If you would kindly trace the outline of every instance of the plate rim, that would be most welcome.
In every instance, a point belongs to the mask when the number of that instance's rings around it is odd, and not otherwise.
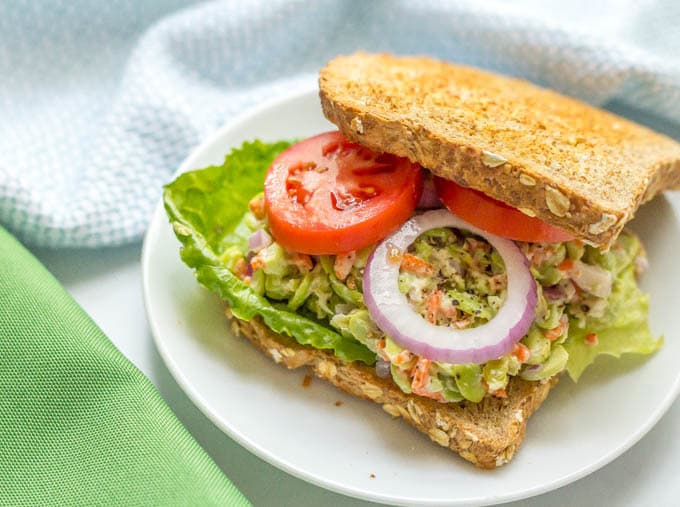
[[[435,506],[444,505],[492,505],[526,499],[553,491],[576,481],[599,470],[616,459],[640,441],[658,422],[667,412],[680,393],[680,373],[676,378],[662,401],[648,419],[630,437],[597,460],[556,480],[502,496],[479,496],[463,498],[431,499],[384,495],[324,478],[294,465],[284,458],[273,454],[225,422],[211,407],[199,391],[195,389],[166,347],[157,322],[151,312],[152,291],[150,283],[151,246],[160,233],[162,227],[171,227],[166,222],[162,196],[155,208],[144,237],[141,255],[142,287],[145,313],[154,343],[163,361],[178,385],[196,407],[220,430],[244,448],[269,464],[295,477],[325,489],[358,499],[386,504]],[[268,100],[248,109],[220,127],[203,141],[185,158],[172,178],[193,168],[193,163],[203,152],[241,124],[248,121],[253,117],[292,101],[303,99],[312,94],[318,94],[318,87],[308,85],[297,90]]]

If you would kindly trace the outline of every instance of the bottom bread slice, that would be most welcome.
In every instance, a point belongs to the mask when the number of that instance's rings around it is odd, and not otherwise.
[[[327,380],[348,393],[382,405],[383,410],[395,418],[400,417],[425,434],[433,441],[456,452],[463,458],[484,469],[493,469],[510,461],[519,447],[524,437],[528,419],[546,398],[550,390],[557,382],[557,376],[546,382],[532,382],[513,377],[506,390],[507,398],[486,397],[482,402],[441,403],[421,396],[405,393],[398,388],[391,379],[383,379],[377,376],[374,368],[359,362],[345,362],[330,352],[301,345],[290,338],[273,332],[257,318],[250,321],[239,320],[227,309],[226,315],[231,321],[234,334],[244,336],[273,360],[291,369],[309,366],[316,376]]]

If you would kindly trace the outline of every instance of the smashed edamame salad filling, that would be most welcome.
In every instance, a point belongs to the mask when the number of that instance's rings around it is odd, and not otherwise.
[[[652,353],[662,342],[651,335],[647,323],[648,296],[640,291],[635,278],[646,268],[645,254],[637,237],[625,230],[606,253],[575,239],[554,243],[513,241],[510,245],[519,251],[535,286],[535,304],[523,335],[504,354],[481,362],[450,363],[423,356],[381,329],[366,303],[365,271],[378,242],[337,254],[299,253],[283,246],[272,232],[262,189],[263,174],[275,157],[289,144],[246,143],[227,157],[225,164],[182,175],[166,187],[165,204],[178,238],[183,241],[182,259],[197,271],[198,281],[227,300],[235,316],[246,320],[258,316],[272,329],[291,336],[304,345],[327,349],[346,360],[374,364],[378,377],[391,378],[401,390],[443,402],[480,401],[486,396],[505,397],[508,380],[514,375],[530,381],[543,381],[566,370],[575,381],[598,354],[619,355],[626,352]],[[416,236],[406,249],[386,243],[388,264],[398,266],[398,291],[418,317],[429,325],[461,332],[486,326],[508,302],[508,269],[502,255],[485,237],[460,227],[431,227]],[[433,211],[412,210],[411,217],[423,216]],[[222,203],[227,195],[233,204],[226,210]],[[319,172],[311,164],[302,169]]]
[[[487,393],[502,398],[510,376],[518,375],[527,380],[544,380],[566,369],[569,355],[565,345],[570,334],[574,335],[567,348],[596,347],[598,343],[597,328],[605,328],[619,317],[621,291],[636,289],[635,275],[645,264],[639,241],[631,234],[623,233],[607,254],[576,240],[560,244],[523,243],[518,245],[529,261],[539,292],[536,319],[525,337],[506,355],[481,365],[473,364],[458,365],[429,361],[398,345],[372,322],[362,298],[362,277],[372,247],[342,255],[313,256],[288,252],[274,241],[248,256],[234,255],[232,268],[257,293],[284,304],[289,308],[326,322],[344,336],[356,340],[375,353],[379,372],[388,371],[401,390],[443,401],[480,401]],[[487,323],[504,303],[507,280],[502,259],[485,240],[461,230],[442,228],[423,233],[400,258],[399,289],[422,317],[438,325],[463,329]],[[265,222],[249,212],[244,221],[253,230],[267,231]],[[251,203],[251,209],[263,209],[263,197],[258,195]],[[579,367],[574,365],[574,377],[580,375]]]

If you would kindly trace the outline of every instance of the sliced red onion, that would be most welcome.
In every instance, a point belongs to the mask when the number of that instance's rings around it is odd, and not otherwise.
[[[249,251],[258,252],[272,243],[272,237],[263,229],[259,229],[250,236],[248,243]]]
[[[426,174],[423,180],[423,190],[417,206],[418,209],[430,209],[442,207],[442,203],[436,191],[432,175],[426,172]]]
[[[376,371],[376,375],[381,378],[389,378],[391,375],[391,363],[382,359],[378,359],[376,363],[375,369]]]
[[[544,286],[542,290],[543,294],[548,301],[553,302],[557,301],[563,298],[564,293],[563,289],[558,285],[553,286],[545,287]]]
[[[608,297],[611,293],[612,287],[612,276],[610,272],[600,267],[584,263],[577,259],[569,271],[570,278],[582,289],[597,297],[604,298]]]
[[[525,335],[534,320],[537,297],[536,283],[529,269],[529,263],[514,242],[485,232],[467,223],[445,209],[426,212],[410,219],[398,231],[378,245],[369,259],[363,278],[365,302],[371,316],[380,329],[398,343],[412,352],[432,360],[456,364],[467,363],[482,363],[498,358],[511,350],[513,345]],[[496,315],[487,323],[477,327],[460,330],[450,327],[431,324],[419,315],[398,288],[399,264],[389,259],[396,248],[404,252],[419,235],[428,230],[441,227],[452,227],[469,231],[486,239],[499,253],[504,260],[508,282],[506,299]]]
[[[553,303],[565,303],[569,301],[574,297],[576,290],[572,281],[568,279],[564,279],[556,285],[542,288],[542,292],[546,300]]]
[[[246,269],[246,275],[252,277],[254,271],[252,266],[251,261],[255,255],[255,253],[251,251],[249,251],[246,257],[246,264],[247,268]]]

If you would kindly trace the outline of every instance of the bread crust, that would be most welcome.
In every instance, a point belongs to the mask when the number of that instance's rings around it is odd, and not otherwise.
[[[475,189],[565,230],[596,245],[608,247],[641,205],[662,190],[680,188],[680,143],[615,115],[524,81],[422,57],[402,57],[358,53],[333,59],[319,74],[320,99],[324,115],[350,139],[375,150],[407,157],[438,175]]]
[[[380,404],[385,412],[396,418],[400,417],[440,445],[447,447],[480,468],[493,469],[510,461],[519,447],[524,437],[528,419],[546,398],[550,390],[557,382],[557,376],[546,382],[528,382],[513,376],[508,386],[506,399],[487,397],[480,403],[442,403],[416,395],[405,393],[398,388],[391,379],[382,379],[377,376],[374,368],[359,362],[346,363],[331,352],[301,345],[272,331],[257,318],[250,321],[239,320],[227,309],[226,315],[231,321],[233,334],[245,336],[258,348],[277,363],[284,365],[290,369],[309,367],[316,376],[355,396]]]

